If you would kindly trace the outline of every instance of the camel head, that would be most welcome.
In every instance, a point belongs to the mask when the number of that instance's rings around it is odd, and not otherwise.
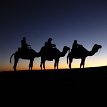
[[[66,46],[64,46],[63,51],[67,51],[71,49],[70,48]]]
[[[98,50],[102,48],[102,46],[97,44],[94,44],[93,48],[92,49],[93,54],[94,53],[98,52]]]
[[[62,58],[64,56],[66,55],[64,54],[68,53],[66,52],[70,50],[70,48],[66,46],[65,47],[64,45],[63,50],[61,53]]]

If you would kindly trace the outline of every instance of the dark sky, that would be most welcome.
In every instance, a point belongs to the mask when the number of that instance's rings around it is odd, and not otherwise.
[[[77,39],[80,44],[81,44],[89,50],[91,50],[92,46],[96,43],[100,44],[104,47],[103,48],[99,55],[88,59],[86,59],[92,63],[92,59],[95,58],[94,61],[97,61],[97,64],[87,64],[87,66],[95,66],[106,65],[107,61],[106,62],[105,57],[107,57],[107,5],[107,1],[105,0],[3,0],[1,1],[0,2],[0,52],[0,68],[5,69],[7,69],[6,66],[12,67],[13,66],[9,64],[9,61],[10,55],[16,51],[19,46],[20,48],[20,42],[23,36],[26,36],[27,40],[27,41],[35,51],[39,51],[42,46],[43,46],[45,41],[50,37],[54,38],[53,39],[53,43],[55,43],[58,49],[62,50],[63,46],[66,45],[70,47],[71,47],[72,44],[74,39]],[[65,66],[67,66],[66,61],[66,56],[62,61]],[[39,66],[40,61],[39,57],[38,59],[34,59]]]

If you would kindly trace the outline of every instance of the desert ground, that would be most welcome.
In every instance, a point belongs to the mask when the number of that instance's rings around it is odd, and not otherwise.
[[[34,95],[35,98],[36,96],[39,100],[43,101],[43,99],[51,100],[52,103],[56,103],[56,101],[60,102],[59,104],[71,104],[71,106],[74,102],[75,101],[76,102],[75,105],[79,103],[80,104],[92,105],[94,101],[94,104],[101,104],[101,105],[106,102],[107,84],[107,66],[102,66],[104,67],[93,67],[81,69],[77,68],[73,69],[68,69],[50,70],[38,70],[28,71],[26,70],[13,72],[13,71],[0,72],[0,83],[1,89],[8,93],[14,91],[18,93],[22,93],[25,95]],[[53,98],[55,97],[54,101],[50,99],[54,99]],[[66,103],[65,102],[66,99]]]
[[[31,84],[33,83],[38,85],[41,84],[41,86],[44,85],[46,85],[54,87],[59,87],[76,88],[106,88],[107,86],[107,66],[102,66],[104,67],[96,67],[84,68],[78,69],[80,68],[69,69],[49,70],[35,70],[31,71],[25,70],[19,71],[13,72],[15,71],[6,71],[0,72],[0,82],[5,82],[12,83],[17,82],[21,84],[23,81],[26,84]]]

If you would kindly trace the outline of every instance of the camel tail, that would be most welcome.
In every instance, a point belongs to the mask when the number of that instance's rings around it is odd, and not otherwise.
[[[70,50],[68,52],[67,59],[67,63],[68,65],[68,60],[70,52]]]
[[[15,54],[13,53],[10,58],[10,63],[12,63],[11,58],[12,60],[12,56]]]
[[[68,57],[70,56],[67,56],[67,65],[68,63]]]

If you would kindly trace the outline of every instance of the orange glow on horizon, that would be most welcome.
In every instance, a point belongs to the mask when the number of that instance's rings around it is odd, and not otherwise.
[[[15,71],[13,70],[13,67],[10,66],[8,66],[4,68],[4,67],[1,68],[0,66],[0,71]],[[29,70],[29,67],[24,67],[25,66],[17,67],[17,70],[21,71],[20,70]],[[58,68],[60,69],[69,69],[69,67],[65,65],[61,65]],[[45,68],[46,70],[49,70],[49,69],[54,69],[54,66],[51,65],[49,66],[46,65],[46,67]],[[76,64],[72,64],[72,68],[79,68],[80,67],[80,65],[76,63]],[[92,64],[85,65],[85,68],[87,68],[87,67],[98,67],[98,65],[92,65]],[[41,70],[41,68],[38,66],[35,67],[34,65],[33,70]],[[99,66],[107,66],[102,64],[102,65]],[[43,68],[42,69],[43,69]]]
[[[88,67],[95,67],[102,66],[106,66],[107,62],[106,58],[104,57],[97,58],[99,57],[97,56],[92,57],[94,56],[90,57],[92,56],[88,57],[87,56],[85,63],[85,68]],[[29,61],[22,60],[21,59],[17,65],[17,70],[29,70]],[[69,66],[68,66],[66,58],[61,58],[59,62],[59,69],[69,69]],[[0,71],[13,71],[13,62],[12,64],[2,65],[0,65]],[[46,61],[45,65],[45,69],[47,70],[50,69],[54,69],[54,61]],[[73,59],[72,66],[71,68],[80,68],[80,64],[81,60],[79,59]],[[33,70],[41,70],[40,65],[40,60],[36,61],[38,60],[35,60],[33,66]]]

